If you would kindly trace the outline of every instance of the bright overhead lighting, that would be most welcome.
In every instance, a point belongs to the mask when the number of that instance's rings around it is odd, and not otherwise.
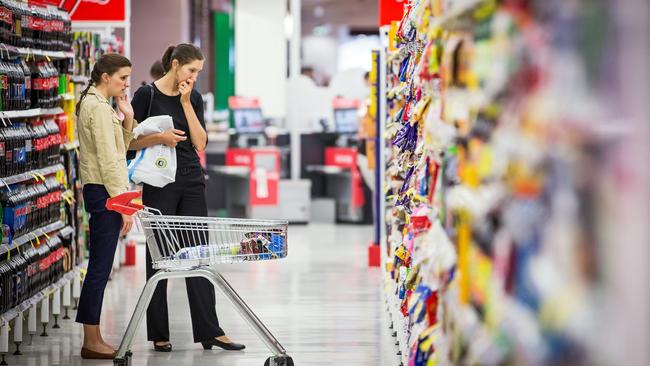
[[[290,14],[286,14],[285,17],[284,21],[285,35],[287,39],[291,39],[293,34],[293,22],[294,24],[293,18]]]

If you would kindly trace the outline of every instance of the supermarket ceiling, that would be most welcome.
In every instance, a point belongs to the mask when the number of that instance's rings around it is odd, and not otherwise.
[[[341,26],[348,26],[352,32],[377,32],[378,4],[378,0],[302,0],[302,28],[304,34],[312,33],[313,29],[319,26],[328,25],[335,29]]]

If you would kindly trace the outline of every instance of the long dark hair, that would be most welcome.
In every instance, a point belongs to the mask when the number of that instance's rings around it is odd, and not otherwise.
[[[82,102],[86,96],[90,87],[99,85],[101,81],[101,76],[105,73],[109,75],[112,75],[124,67],[131,67],[132,65],[129,59],[117,53],[108,53],[103,55],[98,59],[93,67],[88,85],[80,94],[80,99],[76,106],[76,115],[79,116],[80,107]]]
[[[172,63],[174,59],[178,60],[180,66],[184,65],[196,60],[204,60],[204,57],[200,49],[192,44],[182,43],[175,46],[169,46],[164,53],[161,60],[164,71],[167,72],[171,69]]]

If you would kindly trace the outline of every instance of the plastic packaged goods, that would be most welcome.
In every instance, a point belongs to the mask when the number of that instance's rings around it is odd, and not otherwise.
[[[597,204],[598,198],[588,192],[599,187],[594,175],[580,167],[592,165],[590,151],[603,142],[584,132],[585,122],[564,101],[592,100],[586,87],[566,88],[567,78],[579,84],[579,71],[562,69],[550,59],[564,60],[567,51],[580,60],[579,47],[556,50],[556,44],[541,36],[547,30],[561,31],[548,25],[553,18],[542,5],[522,9],[490,1],[438,3],[414,1],[396,30],[398,49],[387,56],[387,101],[389,115],[387,127],[387,240],[389,249],[386,276],[386,291],[393,304],[393,322],[398,322],[403,364],[423,365],[432,362],[440,364],[585,364],[598,361],[598,347],[592,338],[583,336],[595,330],[599,306],[594,300],[601,287],[594,262],[599,254],[595,245],[585,245],[584,238],[594,238],[598,220],[580,210]],[[562,33],[571,29],[563,22]],[[429,19],[430,13],[442,16]]]
[[[99,34],[88,32],[74,32],[73,35],[74,40],[72,45],[75,54],[74,69],[74,75],[81,75],[89,77],[94,63],[104,52],[101,46],[101,38]]]
[[[13,44],[14,42],[13,25],[14,27],[14,12],[12,8],[9,4],[0,3],[0,42],[8,44]]]
[[[198,245],[188,246],[181,249],[174,254],[174,258],[182,260],[195,259],[205,259],[223,257],[238,257],[242,260],[265,260],[283,257],[285,254],[284,237],[280,235],[269,233],[261,233],[249,232],[244,235],[244,237],[240,243],[222,243],[216,238],[208,239],[210,245]]]
[[[61,146],[70,134],[70,141],[74,140],[74,122],[67,118],[74,114],[74,85],[69,81],[74,68],[74,59],[59,59],[51,52],[43,56],[43,51],[72,51],[71,21],[68,14],[53,7],[34,6],[25,1],[20,2],[3,0],[0,4],[0,42],[8,46],[4,48],[0,62],[0,111],[6,112],[4,122],[0,126],[0,176],[5,184],[0,189],[0,233],[2,257],[0,261],[0,315],[27,300],[60,279],[62,275],[84,260],[83,250],[78,250],[76,237],[67,230],[66,239],[60,238],[57,231],[48,231],[47,235],[42,231],[60,221],[79,230],[81,220],[77,213],[84,210],[81,202],[69,201],[76,214],[66,216],[63,204],[63,193],[69,183],[79,197],[81,187],[74,171],[47,173],[41,169],[66,161],[72,171],[78,163],[74,149],[62,151]],[[66,113],[58,116],[40,115],[37,109],[53,109],[60,106]],[[17,52],[9,46],[21,47]],[[39,111],[46,114],[52,111]]]
[[[46,181],[32,184],[26,184],[15,187],[11,192],[3,192],[0,199],[3,209],[3,223],[10,229],[9,242],[14,238],[22,236],[53,223],[60,219],[60,212],[62,201],[63,186],[56,178],[52,177],[45,180]]]
[[[52,7],[31,6],[23,2],[5,0],[0,3],[0,38],[3,43],[20,47],[53,51],[67,51],[72,47],[71,30],[71,21],[68,13]]]

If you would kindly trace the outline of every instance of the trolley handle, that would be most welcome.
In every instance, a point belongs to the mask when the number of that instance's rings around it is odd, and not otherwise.
[[[133,200],[141,196],[141,192],[137,191],[128,191],[124,193],[108,199],[106,203],[106,207],[108,210],[115,211],[122,214],[130,216],[145,208],[143,207],[145,206],[131,202]]]

